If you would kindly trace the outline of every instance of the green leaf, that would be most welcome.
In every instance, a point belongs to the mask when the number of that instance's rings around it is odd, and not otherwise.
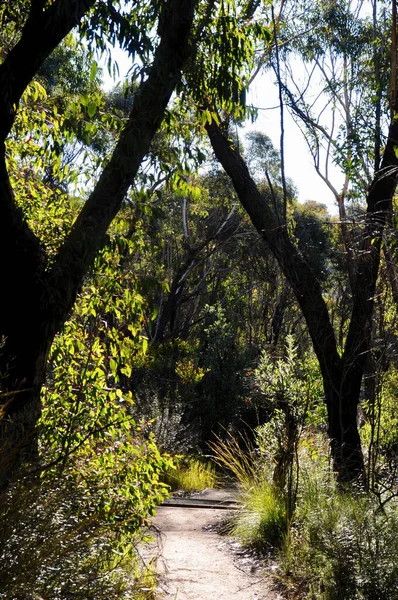
[[[94,61],[91,66],[90,75],[90,82],[93,82],[95,78],[98,71],[98,65],[96,61]]]
[[[96,114],[97,110],[97,104],[94,102],[89,102],[87,108],[87,112],[89,117],[91,118]]]

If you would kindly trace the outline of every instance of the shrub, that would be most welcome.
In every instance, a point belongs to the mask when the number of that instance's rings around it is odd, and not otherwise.
[[[398,503],[392,501],[381,511],[379,502],[375,498],[354,490],[344,491],[338,489],[333,473],[329,470],[320,468],[321,461],[312,460],[312,468],[301,474],[301,482],[294,521],[281,556],[283,567],[291,579],[305,584],[306,592],[305,597],[329,600],[398,600],[398,589],[396,583],[398,579]]]
[[[269,554],[277,552],[280,560],[281,578],[296,595],[299,588],[301,598],[316,600],[398,600],[398,499],[391,500],[382,508],[378,499],[359,490],[340,490],[330,466],[328,443],[323,435],[308,430],[299,443],[297,455],[300,463],[300,476],[298,482],[296,507],[291,519],[287,517],[287,495],[272,483],[272,466],[269,453],[249,447],[245,451],[240,448],[237,440],[233,439],[213,445],[216,461],[235,475],[243,507],[233,519],[230,529],[244,545],[255,548]],[[264,446],[265,440],[263,427],[259,440]]]
[[[85,482],[77,480],[71,471],[58,478],[54,476],[38,485],[21,482],[3,494],[0,515],[0,599],[5,600],[13,599],[42,598],[46,600],[63,600],[70,598],[85,600],[121,600],[126,598],[140,600],[151,597],[148,592],[153,585],[139,559],[138,544],[144,540],[134,522],[121,522],[118,512],[101,510],[98,494],[92,486],[88,487]]]

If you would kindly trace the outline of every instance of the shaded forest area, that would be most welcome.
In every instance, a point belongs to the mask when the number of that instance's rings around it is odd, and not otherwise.
[[[303,0],[299,2],[175,0],[138,2],[112,0],[17,0],[0,6],[0,235],[2,282],[0,309],[0,598],[152,598],[156,576],[140,563],[138,549],[155,508],[170,493],[166,481],[181,456],[212,455],[219,468],[236,479],[246,508],[231,528],[244,543],[278,559],[285,589],[304,598],[398,598],[398,553],[397,302],[398,298],[396,193],[398,162],[396,4],[374,0],[370,3]],[[336,199],[337,214],[329,214],[320,197],[301,203],[285,168],[284,125],[289,111],[305,138],[314,169]],[[256,128],[257,108],[246,103],[247,90],[263,72],[273,72],[280,99],[281,148]],[[122,47],[132,62],[128,79],[105,92],[103,73],[118,74],[111,50]],[[342,184],[333,180],[331,165],[340,167]]]

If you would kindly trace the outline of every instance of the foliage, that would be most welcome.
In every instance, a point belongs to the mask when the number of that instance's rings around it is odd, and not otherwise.
[[[395,500],[382,509],[374,497],[343,492],[336,487],[334,478],[330,471],[319,468],[319,462],[313,460],[305,477],[302,479],[300,497],[297,507],[295,521],[292,526],[287,544],[281,556],[285,572],[296,584],[300,581],[307,591],[303,597],[333,600],[363,600],[389,598],[397,598],[396,582],[397,578],[397,557],[398,507]]]
[[[148,592],[154,584],[149,573],[139,559],[138,544],[143,542],[143,537],[134,523],[128,524],[129,514],[123,515],[115,502],[104,503],[104,493],[112,491],[106,481],[93,483],[84,478],[95,467],[88,456],[75,463],[71,462],[61,475],[43,478],[39,487],[28,481],[20,483],[3,494],[0,516],[0,599],[42,597],[51,600],[69,597],[100,600],[120,600],[124,598],[143,600],[149,597]],[[130,531],[126,537],[119,528]]]
[[[295,235],[298,241],[298,246],[301,252],[305,255],[306,259],[316,273],[319,280],[323,281],[327,279],[331,269],[332,247],[332,237],[330,233],[330,226],[326,225],[328,213],[325,205],[319,204],[313,201],[308,201],[303,204],[296,203],[294,207]]]
[[[130,249],[116,235],[97,259],[95,272],[81,292],[75,311],[52,347],[47,384],[43,390],[43,411],[40,425],[41,481],[21,481],[6,493],[1,514],[1,564],[6,568],[0,572],[1,587],[14,597],[26,597],[33,593],[54,599],[72,594],[79,598],[143,598],[150,585],[142,579],[137,543],[145,539],[142,528],[168,492],[161,478],[163,471],[171,467],[171,458],[161,455],[145,423],[137,423],[130,414],[133,406],[131,393],[120,388],[120,378],[130,374],[133,357],[144,350],[140,326],[142,299],[127,279],[127,273],[119,272],[116,265]],[[117,226],[120,235],[125,226],[121,220]]]
[[[268,464],[258,458],[257,449],[252,446],[248,440],[230,437],[225,440],[220,439],[210,445],[214,455],[214,460],[222,469],[227,477],[233,477],[233,481],[238,487],[242,507],[231,520],[230,527],[231,533],[237,536],[242,543],[249,547],[255,548],[264,552],[271,552],[282,545],[288,528],[285,498],[274,485]]]
[[[142,299],[127,279],[127,273],[117,273],[117,265],[127,248],[122,245],[118,250],[116,238],[111,247],[100,255],[96,264],[96,274],[82,291],[74,313],[74,318],[66,323],[62,334],[57,337],[52,349],[49,380],[43,392],[42,440],[43,454],[55,470],[72,456],[79,462],[79,456],[90,457],[91,465],[88,473],[81,469],[85,479],[103,490],[102,509],[112,512],[112,504],[120,502],[125,514],[129,513],[129,524],[137,527],[165,493],[159,481],[159,474],[168,462],[160,456],[152,436],[147,433],[145,424],[136,423],[131,414],[132,394],[119,388],[120,377],[131,375],[131,364],[136,354],[145,351],[146,343],[140,332],[141,307]]]
[[[197,441],[199,432],[192,429],[189,421],[184,418],[187,407],[192,403],[195,396],[195,391],[203,376],[202,369],[198,366],[197,347],[195,340],[185,341],[178,338],[158,344],[149,344],[146,356],[136,354],[132,364],[132,375],[126,383],[126,387],[133,391],[134,401],[133,414],[139,419],[145,419],[149,430],[153,432],[160,447],[165,451],[175,453],[191,452],[198,450]]]
[[[178,451],[205,451],[205,444],[213,432],[222,434],[223,428],[234,430],[246,425],[256,425],[258,421],[254,406],[245,392],[245,370],[249,368],[266,336],[272,336],[271,322],[280,291],[280,283],[274,261],[255,236],[248,221],[234,204],[233,192],[225,177],[217,169],[191,179],[191,187],[199,191],[198,195],[180,196],[167,185],[158,188],[151,202],[151,209],[142,214],[142,231],[145,242],[130,259],[135,269],[139,265],[138,285],[145,302],[146,332],[150,342],[145,363],[134,365],[131,383],[139,409],[155,421],[153,426],[165,447]],[[275,329],[281,332],[283,325],[281,321]]]
[[[231,116],[237,120],[243,120],[246,112],[246,90],[255,55],[256,43],[269,42],[270,38],[269,23],[257,9],[257,4],[228,0],[217,3],[208,4],[198,28],[198,43],[194,63],[189,66],[187,76],[190,94],[198,107],[202,124],[218,118],[215,108],[225,115]],[[268,2],[264,3],[266,12]]]
[[[309,354],[299,360],[298,351],[292,335],[286,336],[285,355],[279,358],[271,355],[266,350],[262,353],[258,366],[254,373],[254,387],[260,392],[263,402],[267,402],[270,415],[269,421],[260,427],[257,432],[260,453],[263,452],[271,464],[275,464],[273,479],[276,486],[283,490],[287,484],[289,501],[288,513],[292,514],[294,509],[295,495],[293,488],[293,482],[294,476],[293,472],[294,468],[298,471],[297,450],[299,439],[303,429],[308,421],[308,416],[314,411],[313,419],[316,420],[315,414],[320,405],[319,401],[322,395],[322,388],[321,379],[315,358]]]
[[[282,356],[272,355],[271,350],[264,350],[261,355],[258,366],[254,372],[254,381],[255,387],[260,393],[264,401],[281,410],[290,409],[296,413],[296,418],[301,421],[305,418],[319,399],[322,393],[320,376],[315,357],[309,353],[300,358],[298,348],[293,335],[287,335],[285,339],[285,347]]]
[[[240,345],[236,325],[229,318],[221,306],[212,306],[206,305],[202,312],[203,323],[201,328],[199,349],[200,357],[200,364],[205,371],[192,413],[198,418],[202,428],[203,443],[211,439],[213,435],[227,429],[236,420],[240,417],[243,411],[243,383],[241,374],[247,361],[247,355]]]

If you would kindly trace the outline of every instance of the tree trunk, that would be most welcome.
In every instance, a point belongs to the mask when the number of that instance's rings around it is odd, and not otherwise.
[[[371,323],[374,297],[380,262],[380,252],[383,232],[389,221],[392,209],[392,198],[396,188],[398,172],[398,160],[395,154],[395,141],[398,137],[398,123],[392,121],[380,171],[376,175],[367,198],[368,207],[356,269],[355,285],[352,291],[353,299],[353,308],[343,356],[339,356],[335,335],[319,281],[289,236],[286,228],[279,217],[268,204],[251,177],[246,164],[217,124],[213,121],[206,126],[210,141],[217,158],[231,179],[241,203],[249,215],[256,229],[268,245],[279,263],[294,292],[306,321],[313,345],[322,373],[328,416],[328,427],[334,466],[340,481],[351,482],[364,477],[364,465],[360,438],[357,425],[357,411],[360,398],[361,385],[367,353],[371,342]]]
[[[190,53],[190,34],[197,0],[169,0],[162,8],[160,39],[148,77],[137,92],[128,121],[111,158],[55,259],[50,270],[46,269],[46,255],[39,241],[29,228],[15,202],[6,167],[4,140],[11,128],[19,99],[30,79],[51,51],[69,30],[64,24],[76,25],[74,19],[67,19],[60,9],[67,11],[74,7],[73,17],[79,20],[92,4],[93,0],[58,0],[45,13],[32,11],[18,43],[0,67],[0,81],[8,92],[0,99],[0,251],[3,261],[0,269],[3,291],[0,300],[0,485],[4,485],[17,474],[20,467],[35,460],[37,456],[36,424],[41,412],[40,391],[45,379],[47,357],[55,335],[59,332],[73,307],[78,291],[99,249],[104,245],[106,231],[122,205],[124,199],[157,130],[161,123],[171,96],[180,79],[183,66]],[[40,33],[42,27],[49,29],[49,36],[41,35],[39,42],[39,55],[35,55],[36,46],[28,43],[32,36],[32,22]]]
[[[361,442],[357,422],[357,414],[360,396],[362,373],[358,371],[357,375],[342,372],[332,373],[328,364],[322,361],[321,367],[328,418],[328,431],[334,470],[338,475],[339,482],[346,483],[359,481],[363,483],[365,473]]]
[[[11,480],[22,474],[25,467],[36,470],[38,467],[37,422],[41,415],[40,391],[45,381],[47,357],[50,346],[50,339],[41,339],[37,336],[26,335],[21,339],[8,337],[5,346],[7,351],[2,353],[0,358],[1,390],[2,401],[1,406],[0,433],[0,489],[7,486]]]

